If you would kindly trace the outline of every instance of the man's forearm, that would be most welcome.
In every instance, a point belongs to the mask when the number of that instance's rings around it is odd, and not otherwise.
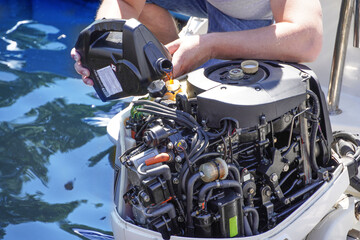
[[[142,0],[130,1],[131,5],[127,1],[119,0],[103,0],[97,12],[96,19],[109,18],[119,18],[123,19],[138,18],[145,2],[146,1]]]
[[[283,22],[262,28],[238,32],[216,33],[207,34],[205,41],[211,41],[212,58],[229,59],[243,58],[266,59],[289,61],[298,62],[309,62],[315,60],[321,49],[322,41],[322,30],[317,28],[300,26],[292,23]]]

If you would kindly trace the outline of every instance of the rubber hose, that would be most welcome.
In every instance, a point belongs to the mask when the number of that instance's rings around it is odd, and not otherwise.
[[[242,196],[242,190],[241,185],[238,181],[234,180],[219,180],[221,181],[216,180],[215,182],[211,182],[206,184],[200,189],[198,201],[201,203],[205,201],[206,194],[210,189],[219,188],[235,188],[240,195]]]
[[[227,164],[228,166],[229,172],[230,170],[233,174],[235,178],[235,180],[237,180],[240,184],[241,180],[240,173],[237,167],[233,164]]]
[[[194,229],[193,221],[192,218],[191,213],[193,205],[193,191],[194,185],[197,180],[201,178],[201,174],[199,172],[191,176],[191,177],[188,182],[187,191],[187,225],[190,230]]]
[[[252,207],[245,207],[244,209],[244,213],[251,213],[252,215],[252,220],[253,224],[252,229],[253,234],[258,234],[259,220],[259,215],[256,209]]]

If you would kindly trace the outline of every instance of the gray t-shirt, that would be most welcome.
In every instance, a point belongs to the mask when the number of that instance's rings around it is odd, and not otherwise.
[[[235,18],[249,20],[272,20],[273,17],[270,5],[270,0],[206,0],[211,4],[225,14]]]

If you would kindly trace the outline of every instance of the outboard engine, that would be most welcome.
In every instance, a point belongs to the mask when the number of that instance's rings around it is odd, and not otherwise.
[[[247,236],[251,236],[267,231],[278,224],[299,206],[325,182],[331,178],[331,171],[336,163],[330,159],[330,145],[333,140],[327,110],[324,106],[324,97],[312,72],[304,66],[272,61],[239,61],[226,62],[204,69],[200,69],[187,75],[186,84],[187,94],[179,92],[173,101],[163,97],[135,100],[127,126],[132,132],[137,145],[123,154],[120,160],[128,170],[129,184],[124,200],[132,210],[131,218],[137,225],[160,232],[166,240],[172,235],[195,237],[219,237],[223,238]],[[246,68],[253,63],[258,66],[249,73]]]
[[[127,224],[119,223],[124,232],[129,225],[135,231],[140,231],[138,227],[159,232],[164,240],[173,237],[226,238],[254,236],[265,233],[279,225],[298,209],[322,187],[338,177],[341,167],[348,167],[350,186],[360,193],[360,181],[358,171],[360,157],[359,140],[351,134],[337,133],[333,136],[324,96],[313,72],[303,65],[263,60],[246,60],[228,61],[192,72],[180,79],[172,79],[170,57],[164,48],[145,27],[135,20],[100,20],[91,25],[81,33],[77,43],[84,65],[90,68],[95,84],[95,89],[103,101],[124,96],[148,94],[132,102],[126,116],[119,122],[121,127],[124,121],[126,130],[121,129],[121,150],[121,156],[116,160],[115,191],[116,212]],[[321,217],[328,213],[327,208]]]

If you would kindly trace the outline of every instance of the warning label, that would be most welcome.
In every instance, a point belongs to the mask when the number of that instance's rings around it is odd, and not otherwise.
[[[108,67],[105,67],[96,71],[98,75],[100,80],[106,91],[104,91],[104,92],[107,98],[108,97],[115,94],[123,92],[123,91],[122,87],[115,74],[111,66],[106,66]]]

